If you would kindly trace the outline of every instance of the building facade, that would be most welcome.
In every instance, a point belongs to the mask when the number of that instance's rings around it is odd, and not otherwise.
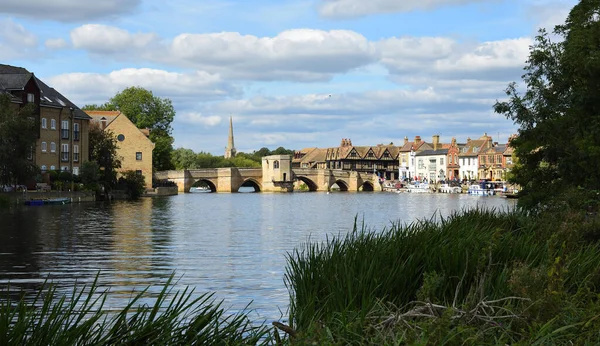
[[[93,126],[99,126],[102,130],[111,131],[117,139],[118,148],[117,155],[121,157],[121,165],[120,172],[133,171],[144,176],[147,189],[152,187],[152,176],[153,172],[152,163],[152,152],[154,148],[154,144],[149,140],[149,129],[139,129],[122,113],[118,111],[86,111],[88,115],[92,117],[93,121]]]
[[[0,64],[0,92],[11,95],[12,101],[19,106],[24,106],[28,104],[35,104],[35,121],[38,128],[38,138],[29,158],[33,162],[39,167],[42,173],[55,170],[67,171],[78,176],[82,164],[88,160],[89,154],[89,127],[91,118],[77,106],[55,89],[50,87],[24,68]]]

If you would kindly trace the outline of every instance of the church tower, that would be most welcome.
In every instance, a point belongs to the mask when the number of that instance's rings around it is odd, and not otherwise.
[[[227,146],[225,150],[224,158],[227,159],[234,157],[235,157],[236,153],[236,150],[234,144],[233,127],[232,122],[232,118],[230,115],[230,122],[229,131],[228,142]]]

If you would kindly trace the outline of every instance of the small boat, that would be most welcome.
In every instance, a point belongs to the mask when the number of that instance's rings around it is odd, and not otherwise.
[[[211,189],[207,186],[201,186],[199,187],[194,187],[190,188],[190,192],[194,193],[197,192],[211,192]]]
[[[484,196],[489,196],[494,195],[494,189],[489,189],[483,188],[479,185],[473,185],[469,186],[468,191],[467,193],[471,195]]]
[[[69,198],[63,197],[61,198],[39,199],[33,199],[25,201],[25,205],[29,206],[50,205],[62,205],[71,203],[71,199]]]
[[[448,184],[441,184],[438,190],[439,192],[444,193],[460,193],[462,192],[462,188],[458,186],[451,186]]]
[[[406,191],[406,192],[413,193],[431,193],[432,191],[430,188],[428,183],[419,183],[415,184],[411,184],[407,186]]]

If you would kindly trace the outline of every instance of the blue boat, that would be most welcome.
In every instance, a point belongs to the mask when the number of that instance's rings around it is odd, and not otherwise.
[[[63,198],[38,199],[33,199],[26,201],[25,200],[25,205],[29,206],[50,205],[62,205],[71,203],[71,199],[63,197]]]

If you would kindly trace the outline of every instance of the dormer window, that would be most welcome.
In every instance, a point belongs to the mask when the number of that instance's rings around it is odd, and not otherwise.
[[[32,93],[28,93],[27,96],[27,102],[30,103],[34,103],[35,101],[35,95]]]

